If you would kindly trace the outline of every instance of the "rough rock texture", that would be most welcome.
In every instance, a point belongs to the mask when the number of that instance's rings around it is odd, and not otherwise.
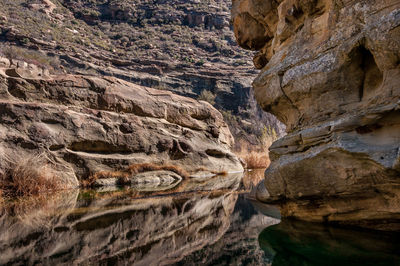
[[[287,126],[288,135],[274,143],[270,149],[272,164],[266,172],[265,189],[259,189],[259,199],[266,202],[281,201],[283,215],[311,221],[343,222],[383,229],[400,229],[396,225],[400,220],[400,4],[396,1],[348,1],[326,0],[278,1],[234,0],[232,11],[235,33],[238,43],[245,49],[259,50],[254,59],[255,66],[263,69],[253,83],[257,100],[264,110],[273,113]]]
[[[105,78],[89,76],[67,75],[49,76],[31,66],[15,68],[0,68],[0,149],[2,154],[17,154],[21,159],[25,155],[40,151],[44,152],[61,164],[71,166],[74,170],[70,175],[75,175],[80,179],[98,171],[110,171],[123,168],[130,164],[147,162],[175,164],[189,171],[201,166],[216,171],[241,171],[242,167],[237,157],[229,151],[233,140],[232,136],[220,113],[206,102],[175,95],[170,92],[143,87],[114,78]]]

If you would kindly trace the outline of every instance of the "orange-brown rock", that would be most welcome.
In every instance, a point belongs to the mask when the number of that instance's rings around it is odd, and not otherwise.
[[[400,220],[400,19],[400,3],[393,0],[381,1],[293,0],[267,1],[245,0],[233,0],[232,13],[237,40],[243,48],[258,50],[257,58],[264,56],[267,62],[265,66],[255,59],[255,67],[263,69],[253,83],[256,99],[263,109],[277,116],[287,127],[287,135],[273,144],[270,150],[272,161],[270,168],[266,172],[265,189],[259,189],[259,199],[266,202],[281,201],[284,216],[307,220],[357,224],[382,229],[395,229]],[[260,36],[266,36],[263,43]]]

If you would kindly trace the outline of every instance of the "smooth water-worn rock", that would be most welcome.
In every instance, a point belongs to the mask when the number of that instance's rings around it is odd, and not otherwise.
[[[59,164],[69,166],[74,170],[70,172],[72,180],[84,178],[97,171],[111,171],[123,168],[133,163],[166,163],[175,165],[191,171],[201,166],[213,171],[239,171],[243,169],[237,157],[229,151],[234,140],[220,113],[206,102],[198,101],[168,92],[140,86],[114,78],[72,75],[51,75],[35,70],[28,67],[0,69],[0,149],[2,154],[8,154],[17,159],[39,152],[45,153]]]
[[[400,4],[396,1],[366,1],[306,0],[298,1],[284,0],[276,1],[234,0],[232,14],[237,42],[245,49],[259,50],[254,59],[255,67],[263,69],[253,83],[257,100],[264,110],[273,113],[287,126],[287,135],[273,144],[270,149],[271,165],[266,172],[265,186],[267,191],[260,189],[259,199],[265,202],[278,201],[282,204],[282,215],[311,221],[342,222],[388,230],[399,230],[400,217]]]

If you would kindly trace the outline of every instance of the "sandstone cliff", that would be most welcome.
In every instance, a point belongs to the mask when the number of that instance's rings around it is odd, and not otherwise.
[[[264,110],[276,115],[287,127],[288,135],[274,143],[271,149],[272,164],[265,174],[265,182],[258,187],[258,199],[265,202],[281,202],[283,216],[315,221],[346,223],[391,230],[399,230],[400,210],[400,5],[397,1],[374,1],[303,0],[299,1],[286,0],[272,1],[250,0],[233,0],[232,15],[237,41],[244,48],[258,51],[254,58],[254,65],[262,71],[253,83],[257,100]]]
[[[126,167],[130,164],[148,162],[162,164],[168,163],[179,166],[188,171],[200,167],[218,171],[241,171],[242,167],[237,157],[230,152],[233,138],[220,113],[207,102],[198,101],[171,93],[136,85],[116,78],[73,75],[51,75],[33,65],[2,59],[0,71],[0,150],[2,155],[0,169],[4,171],[4,156],[9,155],[22,160],[32,153],[43,152],[57,164],[68,168],[71,171],[62,171],[69,185],[77,185],[77,179],[83,179],[94,173],[105,170],[112,171]]]

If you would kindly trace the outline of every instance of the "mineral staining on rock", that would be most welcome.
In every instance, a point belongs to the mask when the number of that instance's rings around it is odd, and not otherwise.
[[[221,114],[208,103],[176,95],[170,92],[153,89],[133,84],[116,78],[73,75],[50,75],[32,65],[17,68],[6,63],[0,70],[0,149],[2,154],[18,154],[20,158],[39,151],[46,154],[60,164],[69,166],[73,168],[69,175],[72,184],[99,171],[110,171],[122,169],[133,163],[173,164],[189,171],[200,166],[213,171],[242,171],[242,167],[236,156],[230,152],[233,138]]]
[[[394,226],[400,219],[400,95],[400,4],[395,1],[339,1],[331,0],[277,1],[233,0],[232,16],[237,42],[244,48],[258,51],[254,59],[255,66],[263,69],[253,83],[257,100],[264,110],[276,115],[287,127],[288,135],[276,142],[270,147],[272,163],[265,175],[265,189],[258,188],[258,199],[265,202],[281,202],[284,216],[313,221],[348,223],[388,230],[398,230],[399,226]]]

